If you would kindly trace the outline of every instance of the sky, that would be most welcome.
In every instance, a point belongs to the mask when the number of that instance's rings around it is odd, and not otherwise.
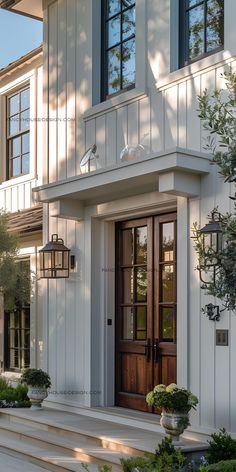
[[[37,47],[42,43],[42,22],[0,9],[0,69],[24,55],[28,52]]]

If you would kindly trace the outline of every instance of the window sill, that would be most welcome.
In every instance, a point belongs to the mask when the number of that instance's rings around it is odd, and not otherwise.
[[[121,107],[125,105],[126,102],[130,102],[134,101],[139,98],[147,96],[147,95],[146,91],[137,89],[138,88],[134,88],[128,91],[122,92],[120,94],[113,97],[92,107],[86,111],[83,115],[83,119],[86,121],[90,119],[105,113],[105,112],[113,110]]]
[[[156,82],[156,88],[160,91],[164,90],[170,87],[175,83],[180,83],[190,77],[194,75],[198,75],[205,72],[207,70],[213,69],[217,66],[224,65],[228,62],[231,62],[231,60],[235,60],[235,58],[229,50],[224,50],[208,56],[201,59],[189,65],[185,66],[166,75]]]
[[[4,180],[0,185],[1,189],[2,189],[15,186],[23,183],[31,181],[36,180],[36,178],[34,175],[26,174],[15,178],[7,179],[9,180]]]

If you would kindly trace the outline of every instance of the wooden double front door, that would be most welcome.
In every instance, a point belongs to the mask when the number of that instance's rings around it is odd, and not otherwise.
[[[162,215],[118,223],[116,229],[116,405],[144,411],[150,411],[146,404],[145,395],[157,384],[162,383],[166,384],[176,382],[176,213]]]

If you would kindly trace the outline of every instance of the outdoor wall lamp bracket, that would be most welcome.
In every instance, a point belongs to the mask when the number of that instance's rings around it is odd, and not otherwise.
[[[54,279],[63,278],[68,278],[70,269],[75,269],[75,256],[70,254],[70,250],[64,244],[63,239],[59,238],[57,234],[53,234],[50,241],[39,251],[40,257],[40,270],[41,278],[50,278]]]
[[[211,303],[208,304],[204,306],[206,307],[202,308],[202,312],[208,316],[209,320],[214,321],[220,321],[220,313],[219,306]]]

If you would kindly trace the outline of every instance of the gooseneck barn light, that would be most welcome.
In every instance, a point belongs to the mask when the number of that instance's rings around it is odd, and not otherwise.
[[[40,257],[40,273],[42,278],[50,278],[54,279],[63,278],[69,278],[70,265],[73,270],[74,266],[74,256],[70,256],[70,250],[64,244],[63,239],[59,238],[57,234],[53,234],[50,241],[39,251]],[[71,263],[69,262],[71,257]]]

